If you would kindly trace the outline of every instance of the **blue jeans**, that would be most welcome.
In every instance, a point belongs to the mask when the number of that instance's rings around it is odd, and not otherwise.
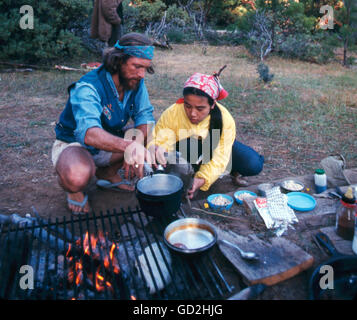
[[[259,154],[255,150],[248,146],[236,140],[235,141],[232,147],[232,167],[231,174],[235,173],[239,173],[243,176],[251,176],[258,175],[262,171],[264,162],[264,156]]]
[[[255,150],[248,146],[236,140],[235,140],[232,147],[232,153],[231,160],[227,168],[231,167],[231,174],[237,173],[243,176],[251,176],[258,175],[262,171],[264,162],[264,156],[259,154]],[[186,160],[190,162],[196,172],[199,170],[200,164],[196,165],[191,163],[196,161],[196,159],[192,160],[190,153],[190,146],[197,146],[198,150],[197,154],[198,158],[202,153],[202,141],[200,140],[188,138],[186,145],[184,142],[185,150]],[[184,144],[177,142],[176,145],[176,150],[180,152],[179,147]]]

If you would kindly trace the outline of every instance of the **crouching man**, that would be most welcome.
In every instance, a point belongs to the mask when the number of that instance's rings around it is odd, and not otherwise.
[[[89,212],[88,196],[83,192],[94,175],[98,178],[97,185],[119,191],[132,191],[133,187],[127,179],[130,171],[139,178],[143,176],[143,166],[144,160],[151,164],[151,158],[144,146],[149,130],[148,126],[154,123],[153,110],[144,81],[146,72],[153,73],[152,62],[154,49],[150,40],[143,35],[136,33],[129,33],[121,38],[113,47],[106,50],[103,55],[103,64],[97,69],[90,72],[68,87],[69,98],[56,126],[56,140],[52,149],[52,161],[58,176],[58,181],[60,185],[67,193],[68,206],[73,214],[84,214]],[[142,140],[125,139],[123,130],[129,119],[133,120],[135,128],[141,131]]]

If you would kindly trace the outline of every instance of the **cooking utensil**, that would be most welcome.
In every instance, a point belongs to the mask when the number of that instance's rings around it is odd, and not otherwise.
[[[351,255],[344,255],[337,251],[337,250],[327,235],[321,232],[315,235],[316,240],[333,256],[329,260],[319,265],[313,272],[309,282],[309,298],[314,300],[327,299],[345,299],[343,300],[352,299],[357,299],[357,256]],[[333,289],[328,288],[324,289],[321,287],[321,278],[325,276],[325,281],[322,281],[325,284],[327,276],[326,272],[321,272],[323,266],[330,266],[333,273],[331,281],[333,281]]]
[[[222,243],[223,243],[233,248],[234,248],[239,251],[240,254],[243,259],[253,261],[257,261],[259,260],[259,256],[256,253],[252,252],[248,252],[244,251],[236,245],[224,239],[223,240],[219,240],[221,244]]]
[[[258,190],[258,194],[263,197],[266,197],[266,191],[271,190],[275,185],[272,183],[262,183],[257,186]]]
[[[156,217],[177,212],[180,207],[183,191],[183,182],[179,177],[168,174],[157,173],[145,177],[136,182],[135,188],[135,192],[141,208],[147,215]]]
[[[191,256],[205,252],[212,248],[217,243],[217,234],[213,225],[206,221],[198,218],[181,218],[171,223],[165,228],[164,235],[164,242],[172,252]]]
[[[255,299],[264,291],[267,286],[263,284],[255,284],[257,285],[250,286],[240,291],[232,296],[227,299],[229,300],[251,300]]]

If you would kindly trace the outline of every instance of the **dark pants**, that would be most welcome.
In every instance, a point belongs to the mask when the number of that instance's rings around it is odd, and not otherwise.
[[[113,47],[119,39],[120,39],[123,34],[122,29],[122,24],[118,25],[112,25],[112,31],[110,39],[108,41],[108,45],[109,47]]]
[[[232,167],[231,168],[231,174],[237,173],[243,176],[251,176],[258,175],[262,171],[264,162],[264,157],[258,153],[250,147],[236,140],[235,140],[232,147],[231,159],[228,168]],[[195,164],[195,163],[202,153],[202,141],[200,140],[188,138],[186,143],[176,143],[176,150],[182,152],[182,156],[189,162],[191,163],[195,171],[198,171],[201,164]],[[191,154],[190,149],[193,148],[197,148],[197,151]],[[205,162],[210,161],[207,158]]]

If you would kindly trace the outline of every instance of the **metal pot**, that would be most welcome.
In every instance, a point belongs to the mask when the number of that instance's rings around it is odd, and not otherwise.
[[[172,214],[178,211],[180,207],[183,191],[183,183],[181,179],[174,175],[158,173],[147,176],[139,180],[136,184],[135,188],[136,196],[143,212],[150,216],[158,217],[159,216]]]
[[[217,234],[213,225],[206,221],[198,218],[182,218],[171,223],[165,228],[164,235],[164,242],[172,252],[181,254],[191,256],[207,252],[210,249],[217,243]]]

